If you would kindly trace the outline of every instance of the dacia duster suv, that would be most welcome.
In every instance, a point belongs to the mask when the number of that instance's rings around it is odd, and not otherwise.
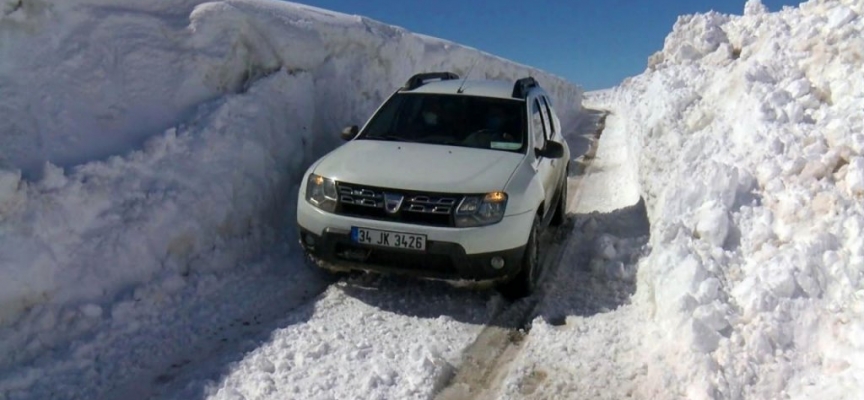
[[[563,139],[560,122],[548,95],[531,76],[513,81],[461,80],[452,72],[416,74],[381,105],[362,129],[352,125],[341,133],[348,142],[315,162],[306,172],[299,191],[297,218],[301,244],[314,264],[331,271],[361,270],[369,272],[410,274],[418,277],[456,281],[493,282],[506,297],[517,298],[530,294],[535,287],[540,273],[540,234],[547,226],[560,224],[565,220],[569,150]]]

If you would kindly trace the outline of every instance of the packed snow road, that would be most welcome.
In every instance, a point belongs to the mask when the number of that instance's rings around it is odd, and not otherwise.
[[[438,394],[438,399],[565,398],[628,398],[630,371],[636,368],[615,354],[625,348],[635,348],[626,328],[640,319],[626,307],[635,289],[635,266],[645,251],[649,230],[644,201],[639,198],[637,181],[627,168],[630,162],[623,131],[619,128],[614,115],[604,115],[597,122],[604,133],[584,164],[584,170],[571,178],[570,223],[550,248],[557,253],[544,278],[543,289],[524,314],[526,323],[523,330],[493,330],[501,337],[495,341],[482,337],[466,355],[460,373],[448,388]],[[491,363],[476,363],[490,354],[496,355]],[[560,338],[571,334],[578,325],[576,338]],[[491,349],[481,343],[494,343]]]
[[[151,382],[147,392],[153,398],[185,399],[190,398],[234,399],[239,398],[383,398],[461,398],[502,389],[510,363],[522,346],[510,346],[515,342],[530,343],[531,334],[525,335],[536,317],[560,324],[571,316],[590,315],[611,310],[626,302],[633,289],[632,264],[647,236],[647,222],[641,202],[618,211],[605,210],[581,194],[584,190],[595,190],[627,200],[607,179],[615,179],[617,160],[601,148],[596,153],[594,135],[604,113],[586,111],[577,132],[568,136],[583,168],[571,177],[573,188],[570,204],[571,221],[560,230],[546,233],[545,276],[541,294],[510,304],[492,290],[467,290],[442,283],[395,277],[356,275],[331,284],[320,295],[275,320],[262,324],[272,328],[269,334],[250,337],[188,362],[168,375]],[[608,264],[597,265],[597,242],[619,249],[617,254],[606,253]],[[618,237],[602,236],[608,229]],[[133,394],[117,392],[119,398]],[[603,205],[614,207],[608,198]]]

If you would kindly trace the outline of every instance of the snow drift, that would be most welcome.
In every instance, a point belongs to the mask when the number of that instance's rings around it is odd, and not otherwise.
[[[860,72],[864,66],[864,5],[856,1],[813,1],[770,14],[759,1],[750,0],[742,17],[712,13],[680,17],[661,51],[650,58],[647,72],[595,97],[625,121],[634,162],[651,223],[651,254],[640,262],[634,305],[651,317],[641,336],[648,342],[642,349],[645,368],[637,394],[641,397],[732,398],[855,398],[864,392],[864,260],[864,169],[864,77]]]
[[[87,329],[83,320],[112,318],[112,304],[124,298],[137,298],[147,284],[169,292],[195,279],[229,269],[266,251],[275,242],[292,240],[292,192],[304,168],[315,157],[336,146],[341,126],[363,122],[379,103],[415,72],[447,69],[462,74],[477,63],[470,76],[513,79],[531,74],[550,90],[568,119],[579,111],[582,89],[555,76],[442,40],[414,34],[361,17],[349,16],[291,3],[253,0],[152,2],[148,0],[4,1],[0,2],[0,183],[0,329],[2,336],[0,368],[23,361],[56,341]]]

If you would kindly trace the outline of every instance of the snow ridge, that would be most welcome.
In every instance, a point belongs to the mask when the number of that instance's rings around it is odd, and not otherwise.
[[[31,361],[112,319],[125,324],[123,306],[172,308],[169,295],[202,279],[218,279],[223,273],[265,256],[274,243],[293,242],[293,206],[298,178],[310,161],[337,145],[342,126],[363,122],[385,97],[417,71],[448,70],[463,74],[477,61],[472,77],[507,78],[534,75],[563,107],[565,120],[578,114],[582,93],[578,86],[546,73],[446,41],[415,34],[361,17],[349,16],[287,2],[249,0],[160,2],[91,0],[37,0],[0,15],[0,181],[0,291],[0,390],[6,369]]]
[[[651,254],[640,262],[635,303],[654,319],[644,336],[658,338],[648,355],[650,361],[641,388],[641,396],[704,398],[852,398],[864,390],[864,313],[864,214],[862,182],[864,80],[860,73],[864,56],[864,4],[852,1],[812,1],[774,13],[765,13],[761,1],[748,1],[744,17],[711,13],[680,17],[662,50],[650,58],[648,71],[599,97],[626,121],[638,162],[638,172],[651,223]]]

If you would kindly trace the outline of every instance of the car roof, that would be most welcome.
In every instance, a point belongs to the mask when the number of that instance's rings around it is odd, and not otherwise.
[[[513,93],[514,89],[513,82],[498,80],[471,80],[463,81],[458,78],[453,80],[447,80],[428,82],[417,88],[412,90],[402,90],[403,93],[422,93],[445,94],[475,96],[508,99],[516,101],[525,101],[522,99],[513,97]]]

